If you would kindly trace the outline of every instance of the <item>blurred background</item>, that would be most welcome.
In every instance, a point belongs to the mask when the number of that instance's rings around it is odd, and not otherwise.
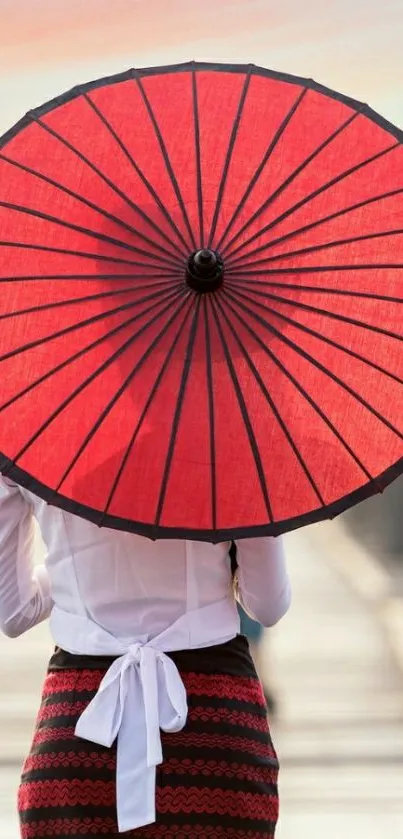
[[[279,839],[350,839],[402,838],[403,825],[403,480],[399,480],[381,496],[366,502],[334,522],[308,528],[285,538],[294,594],[292,610],[279,627],[264,636],[261,657],[264,681],[277,700],[272,726],[282,768],[281,782],[282,812]],[[242,0],[74,0],[0,0],[0,135],[29,110],[78,83],[136,66],[160,65],[189,59],[249,62],[311,78],[369,104],[403,128],[403,6],[401,0],[336,0],[327,6],[320,0]],[[0,837],[18,839],[15,796],[22,760],[28,748],[51,642],[45,625],[14,641],[0,637]],[[38,540],[38,560],[42,549]]]

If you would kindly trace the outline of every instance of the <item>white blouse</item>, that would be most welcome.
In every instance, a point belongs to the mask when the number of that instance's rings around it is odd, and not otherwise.
[[[160,730],[179,731],[186,722],[186,696],[178,671],[166,652],[213,645],[230,640],[239,632],[239,620],[234,599],[229,554],[230,543],[211,544],[181,540],[162,540],[154,542],[133,534],[102,528],[52,506],[0,475],[0,629],[13,638],[50,616],[50,628],[56,644],[71,653],[116,656],[95,697],[79,720],[76,731],[79,736],[110,747],[117,736],[117,802],[119,830],[128,830],[155,821],[155,767],[162,761]],[[274,626],[290,606],[290,586],[280,539],[260,538],[238,540],[238,598],[247,611],[265,626]],[[45,565],[34,566],[35,518],[38,523],[46,551]]]

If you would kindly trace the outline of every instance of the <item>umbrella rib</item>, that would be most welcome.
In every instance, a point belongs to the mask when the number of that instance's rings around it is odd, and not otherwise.
[[[75,298],[67,298],[60,301],[28,307],[24,309],[16,310],[6,313],[0,313],[0,321],[25,315],[62,308],[66,306],[90,302],[115,296],[128,294],[141,291],[152,289],[158,286],[162,286],[167,289],[172,289],[178,284],[173,281],[167,284],[165,281],[156,282],[139,286],[133,285],[126,288],[107,291]]]
[[[46,132],[67,148],[81,160],[105,183],[110,187],[113,192],[119,196],[122,200],[157,232],[168,244],[172,246],[173,242],[160,226],[149,217],[140,206],[134,202],[106,175],[82,153],[59,133],[49,126],[32,112],[28,114],[30,119],[42,128]]]
[[[303,100],[307,93],[308,89],[304,88],[299,94],[275,133],[259,165],[251,179],[242,197],[224,231],[217,245],[217,250],[221,249],[232,227],[257,183],[267,164],[292,118]]]
[[[232,257],[241,252],[253,242],[267,232],[292,215],[301,208],[346,178],[381,158],[392,151],[399,147],[400,143],[395,143],[344,171],[309,194],[262,228],[242,243],[236,248],[232,250],[233,239],[228,245],[228,257]]]
[[[237,138],[246,100],[250,86],[253,65],[249,65],[245,78],[235,118],[230,137],[217,197],[214,213],[208,240],[208,248],[211,248],[213,243],[216,232],[218,222],[227,181],[230,166]]]
[[[155,315],[145,324],[105,361],[78,386],[63,401],[49,416],[36,432],[29,439],[18,453],[13,459],[14,463],[20,460],[41,435],[77,396],[84,391],[86,387],[90,384],[106,370],[127,348],[133,344],[135,340],[141,336],[172,307],[172,301],[169,301],[167,305],[159,312]]]
[[[77,322],[42,338],[27,343],[0,356],[0,363],[21,353],[35,348],[58,338],[69,334],[77,330],[119,313],[157,298],[157,306],[158,300],[162,295],[161,291],[158,291],[130,303],[126,303],[107,311],[99,313],[88,318],[82,321]],[[180,292],[175,289],[167,294],[163,293],[164,297],[171,296]]]
[[[306,167],[321,154],[321,152],[325,149],[351,125],[357,118],[359,114],[356,112],[351,115],[323,141],[316,147],[312,153],[305,158],[283,182],[277,189],[275,189],[257,210],[252,215],[248,220],[232,238],[225,247],[224,254],[243,234],[266,210],[275,200],[281,194],[286,190]]]
[[[236,294],[259,308],[273,315],[281,320],[310,335],[326,343],[331,346],[344,352],[350,356],[368,365],[372,368],[392,379],[398,383],[403,385],[403,379],[375,362],[372,361],[361,354],[328,337],[308,326],[299,322],[293,318],[288,316],[269,306],[265,306],[247,295],[240,292],[238,288],[234,288],[229,284],[232,288],[233,293]],[[403,303],[403,299],[399,302]]]
[[[87,345],[45,373],[18,392],[5,403],[0,406],[0,413],[18,401],[18,400],[37,387],[49,378],[103,343],[109,340],[123,330],[154,310],[157,306],[162,304],[157,302],[148,307],[142,312],[132,316]],[[180,294],[176,293],[179,299]],[[175,301],[174,297],[171,302]]]
[[[270,268],[263,270],[246,271],[248,270],[227,271],[225,276],[237,277],[242,278],[246,277],[263,276],[303,274],[326,272],[331,272],[346,271],[350,272],[358,270],[400,270],[403,268],[403,263],[391,263],[383,262],[381,263],[365,263],[316,266]]]
[[[64,220],[44,212],[23,206],[8,202],[0,201],[0,207],[22,214],[26,214],[80,233],[95,239],[141,255],[173,268],[177,268],[177,263],[174,259],[165,257],[142,249],[130,244],[93,230]]]
[[[138,261],[103,255],[103,254],[80,251],[64,248],[51,247],[51,246],[20,242],[10,241],[0,241],[0,247],[10,247],[21,248],[31,250],[41,250],[46,252],[57,253],[75,256],[120,264],[136,266],[142,268],[150,268],[156,271],[157,265],[150,263],[138,262]]]
[[[326,506],[324,499],[297,446],[262,378],[251,357],[224,309],[222,303],[217,300],[217,304],[241,351],[255,379],[279,425],[287,439],[321,505]],[[223,298],[227,307],[228,302]]]
[[[110,221],[121,227],[130,233],[140,238],[163,253],[167,256],[175,259],[178,256],[185,256],[172,241],[172,247],[177,251],[170,251],[154,240],[117,216],[109,212],[83,196],[63,185],[59,182],[41,173],[36,170],[10,158],[0,152],[0,159],[14,167],[29,174],[38,179],[54,187],[58,190],[68,195],[84,205],[98,213]]]
[[[233,269],[241,272],[245,269],[253,268],[257,266],[289,258],[318,252],[345,245],[382,238],[386,238],[390,236],[399,235],[403,234],[403,228],[399,228],[387,231],[381,231],[369,234],[364,234],[357,236],[325,242],[296,250],[278,254],[250,262],[244,261],[240,264],[233,266],[231,262],[227,263],[227,267],[230,271]]]
[[[273,518],[270,500],[263,466],[252,424],[236,371],[232,361],[227,342],[220,323],[215,304],[212,298],[211,306],[217,329],[222,345],[227,366],[233,385],[237,399],[240,412],[245,428],[255,465],[263,498],[268,516],[271,524],[273,522]]]
[[[327,369],[315,358],[292,341],[248,307],[241,301],[235,301],[242,309],[252,316],[268,330],[307,361],[334,381],[354,398],[358,402],[364,407],[384,425],[402,440],[403,438],[403,433],[396,428],[372,406],[351,387],[338,376]]]
[[[116,476],[104,510],[100,522],[100,526],[104,525],[105,518],[109,511],[115,493],[129,457],[134,446],[144,421],[158,391],[163,378],[172,358],[189,316],[193,307],[193,300],[188,307],[183,320],[171,345],[161,368],[152,386],[149,396],[137,423]]]
[[[386,192],[372,198],[364,200],[330,214],[310,223],[302,226],[280,236],[260,246],[253,249],[247,253],[231,260],[231,265],[234,266],[240,264],[244,264],[244,260],[260,253],[299,235],[307,232],[335,219],[372,204],[380,201],[403,193],[403,188]]]
[[[83,97],[93,110],[119,146],[124,154],[151,195],[160,210],[184,246],[186,247],[186,242],[181,233],[158,194],[137,163],[126,147],[122,140],[99,108],[94,102],[89,95],[84,93]]]
[[[156,348],[164,336],[182,311],[188,299],[188,294],[178,308],[164,325],[160,331],[147,348],[129,374],[114,395],[109,401],[102,411],[97,420],[85,437],[71,462],[63,474],[59,482],[55,488],[55,495],[59,492],[61,487],[96,433],[139,371]],[[102,515],[99,525],[102,525],[122,473],[125,464],[137,436],[135,433],[126,452],[109,496],[107,505]],[[133,336],[124,348],[125,349],[133,343]],[[173,348],[171,345],[170,353],[172,354]],[[189,312],[191,307],[187,307]],[[140,429],[138,427],[137,434]]]
[[[203,183],[202,174],[201,151],[200,130],[199,109],[198,98],[197,75],[193,66],[192,75],[192,94],[193,108],[194,130],[196,169],[196,181],[198,208],[200,247],[204,249],[204,221],[203,198]]]
[[[366,322],[340,314],[293,299],[284,297],[268,292],[261,292],[256,289],[250,288],[249,293],[259,297],[268,298],[276,302],[291,306],[292,308],[296,308],[317,314],[362,328],[381,335],[401,341],[403,341],[403,336],[381,327],[375,326]],[[237,293],[242,296],[242,292],[238,291]]]
[[[159,126],[153,109],[147,95],[138,71],[132,70],[132,76],[138,87],[142,97],[156,136],[166,168],[168,174],[182,213],[182,214],[193,248],[197,250],[197,245],[191,225],[188,216],[183,198],[178,181],[175,175],[169,155]]]
[[[154,274],[137,274],[132,273],[112,274],[64,274],[54,275],[50,274],[46,275],[22,275],[16,276],[0,277],[0,283],[5,283],[43,281],[71,281],[94,280],[98,281],[105,280],[113,280],[122,281],[130,279],[138,280],[142,279],[159,280],[165,280],[169,279],[173,281],[175,278],[175,272],[163,273],[160,271]],[[176,277],[178,281],[183,279],[178,273]]]
[[[157,528],[160,523],[166,496],[177,437],[184,400],[191,367],[198,325],[201,302],[200,294],[196,299],[194,314],[190,329],[180,384],[178,393],[166,460],[163,473],[154,524]]]
[[[263,350],[271,359],[276,366],[281,370],[298,391],[317,413],[343,446],[369,481],[374,482],[374,478],[349,445],[344,439],[332,422],[326,415],[315,401],[293,375],[288,369],[266,345],[239,313],[229,303],[227,304],[240,322]],[[280,332],[257,316],[257,320],[262,322],[262,325],[275,336],[281,339],[283,338]],[[234,300],[235,304],[240,307],[242,311],[255,315],[240,301]]]
[[[245,286],[257,285],[258,286],[267,286],[275,288],[295,291],[299,291],[311,293],[316,293],[333,294],[341,296],[356,297],[362,299],[368,299],[394,303],[403,303],[403,298],[395,297],[374,293],[320,286],[311,286],[277,282],[273,281],[255,280],[247,279],[247,280],[235,278],[230,280],[226,285],[235,286],[241,289]],[[254,289],[248,289],[250,292]]]
[[[206,361],[206,371],[208,402],[209,432],[210,454],[211,477],[212,525],[213,530],[217,530],[217,482],[216,459],[215,417],[214,392],[211,339],[208,309],[208,295],[203,295],[203,304],[205,331]]]

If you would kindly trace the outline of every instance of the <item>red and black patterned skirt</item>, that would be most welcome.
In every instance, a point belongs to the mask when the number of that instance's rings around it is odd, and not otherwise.
[[[52,837],[115,839],[120,836],[146,839],[273,839],[278,818],[278,763],[270,736],[263,693],[250,657],[246,639],[240,636],[224,645],[171,654],[187,688],[189,711],[187,723],[182,732],[162,735],[164,761],[157,769],[156,820],[154,824],[121,834],[117,831],[115,786],[116,748],[107,749],[76,737],[74,731],[78,718],[95,694],[102,678],[113,659],[73,656],[58,649],[51,661],[45,684],[31,751],[24,764],[18,800],[22,839],[48,839]]]

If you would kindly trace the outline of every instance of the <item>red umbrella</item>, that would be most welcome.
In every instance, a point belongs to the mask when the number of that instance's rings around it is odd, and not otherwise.
[[[3,137],[0,146],[0,470],[52,503],[100,524],[154,537],[185,537],[211,540],[277,533],[334,515],[383,488],[403,470],[403,360],[401,315],[403,298],[403,134],[365,106],[309,81],[253,67],[195,64],[135,71],[83,85],[31,112]]]

